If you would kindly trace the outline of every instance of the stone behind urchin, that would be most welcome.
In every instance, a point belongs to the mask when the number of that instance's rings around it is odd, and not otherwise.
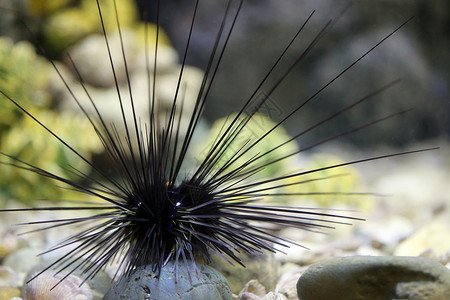
[[[174,300],[206,299],[229,300],[233,297],[228,283],[221,273],[211,267],[200,263],[196,263],[198,272],[195,271],[192,263],[188,262],[188,267],[182,261],[178,265],[178,278],[176,283],[174,270],[173,269],[174,263],[170,261],[161,271],[159,279],[157,273],[153,272],[151,265],[139,267],[131,273],[128,277],[124,277],[119,281],[113,285],[103,298],[105,300],[157,300],[161,299]]]

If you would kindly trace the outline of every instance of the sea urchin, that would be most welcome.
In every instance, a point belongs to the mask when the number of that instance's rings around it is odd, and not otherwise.
[[[147,56],[149,121],[142,121],[136,108],[127,67],[127,59],[123,44],[119,17],[116,21],[122,45],[122,58],[126,74],[129,103],[124,102],[116,75],[117,71],[104,22],[102,1],[96,0],[97,7],[117,92],[117,97],[122,119],[121,124],[110,124],[102,115],[84,82],[81,74],[77,71],[79,82],[90,102],[91,115],[85,105],[80,103],[71,86],[53,62],[53,66],[82,112],[90,122],[115,168],[116,176],[94,164],[44,124],[16,99],[1,90],[3,96],[92,168],[94,174],[87,174],[74,168],[70,169],[71,179],[43,169],[6,153],[1,154],[12,161],[3,163],[27,170],[69,186],[73,190],[95,197],[106,204],[39,207],[27,209],[6,209],[1,212],[49,210],[83,210],[97,213],[79,217],[31,222],[25,224],[42,225],[41,230],[69,225],[88,224],[86,228],[67,238],[46,252],[68,247],[67,253],[48,267],[69,268],[82,271],[87,279],[92,278],[109,263],[119,259],[120,265],[117,270],[120,278],[140,266],[151,265],[158,274],[168,261],[192,261],[199,256],[209,260],[214,253],[228,260],[243,264],[238,256],[239,252],[258,253],[265,251],[276,252],[279,246],[287,247],[291,242],[273,233],[263,226],[268,223],[308,230],[332,228],[333,224],[346,223],[355,218],[317,209],[266,205],[258,202],[265,197],[303,195],[300,186],[308,181],[321,179],[304,179],[306,175],[367,161],[422,151],[427,149],[366,158],[309,170],[287,172],[281,176],[261,178],[260,174],[262,170],[297,154],[327,142],[363,129],[404,112],[398,112],[380,119],[373,120],[288,153],[281,151],[288,143],[295,143],[295,139],[341,115],[382,92],[396,82],[390,83],[308,127],[293,137],[267,150],[257,150],[259,144],[323,91],[404,25],[404,23],[361,55],[309,97],[303,100],[262,136],[248,138],[230,155],[227,151],[234,142],[241,137],[252,119],[292,70],[308,56],[314,48],[334,25],[339,17],[331,20],[308,42],[296,61],[292,62],[268,88],[268,78],[276,78],[274,71],[297,40],[314,13],[310,15],[281,52],[271,68],[244,103],[238,113],[229,118],[199,164],[186,173],[183,168],[187,153],[193,143],[193,138],[208,99],[244,1],[229,1],[223,15],[199,91],[188,122],[181,126],[184,98],[184,69],[190,50],[191,37],[194,30],[199,1],[195,2],[192,18],[171,107],[165,116],[158,114],[158,98],[156,94],[158,58],[160,1],[155,1],[157,30],[152,64]],[[298,193],[278,192],[279,188],[298,185]],[[255,100],[265,86],[264,97]],[[274,157],[270,162],[263,160],[270,155]]]

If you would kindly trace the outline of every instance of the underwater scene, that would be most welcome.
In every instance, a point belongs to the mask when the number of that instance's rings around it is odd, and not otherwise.
[[[304,299],[450,299],[450,39],[447,28],[450,21],[450,3],[439,1],[222,0],[218,1],[102,0],[0,0],[0,299]]]

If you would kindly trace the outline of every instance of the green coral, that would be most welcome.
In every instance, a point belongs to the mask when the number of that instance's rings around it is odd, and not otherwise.
[[[86,118],[74,112],[59,113],[54,110],[61,99],[61,95],[49,80],[55,80],[56,76],[51,76],[53,71],[50,63],[36,53],[35,47],[26,41],[15,44],[8,38],[0,37],[0,90],[35,116],[49,128],[88,159],[95,153],[102,151],[102,145]],[[66,147],[25,114],[5,97],[0,96],[0,151],[60,176],[76,180],[80,179],[71,172],[69,165],[86,174],[91,173],[91,168]],[[26,23],[33,24],[32,29],[37,30],[33,35],[40,38],[39,44],[44,47],[47,55],[60,55],[69,46],[93,33],[98,33],[102,31],[99,19],[96,1],[90,0],[58,0],[52,1],[30,0],[23,3],[30,16]],[[28,171],[8,165],[15,161],[4,156],[0,158],[0,200],[12,199],[27,202],[38,199],[65,200],[87,200],[88,196],[74,191],[60,188],[60,183]],[[144,32],[148,33],[148,41],[152,43],[156,35],[156,26],[151,24],[145,25],[138,21],[137,8],[134,0],[116,0],[121,27],[130,29],[137,33],[139,46],[144,47]],[[114,4],[114,0],[101,0],[101,5],[106,29],[109,34],[117,29]],[[161,30],[158,43],[170,45],[168,37]],[[15,26],[7,30],[12,31]]]
[[[364,209],[370,205],[370,199],[346,194],[347,193],[359,193],[362,185],[358,171],[350,166],[338,167],[319,171],[277,182],[281,185],[287,185],[272,191],[276,193],[294,194],[290,196],[285,195],[267,198],[267,201],[280,203],[293,204],[293,202],[310,201],[322,207],[332,207],[339,203],[346,203]],[[273,152],[269,152],[273,148],[286,142],[291,138],[282,126],[279,126],[229,168],[232,169],[240,166],[252,158],[260,154],[269,153],[258,160],[260,165],[269,164],[256,175],[265,178],[274,178],[290,174],[294,170],[299,173],[305,171],[319,169],[329,166],[339,164],[343,162],[339,157],[329,154],[314,154],[301,165],[297,154],[290,156],[271,165],[271,162],[295,152],[300,149],[295,142],[288,143]],[[256,113],[244,129],[227,148],[227,149],[218,162],[217,168],[224,165],[240,148],[250,145],[277,124],[265,115]],[[216,138],[222,135],[227,127],[236,116],[232,115],[227,118],[220,119],[214,123],[210,132],[208,147],[201,150],[199,160],[203,160]]]
[[[45,46],[53,52],[60,53],[68,47],[89,34],[94,32],[95,30],[98,17],[91,13],[86,13],[77,8],[69,8],[49,17],[44,23],[43,28]]]
[[[49,134],[31,118],[25,117],[0,138],[1,151],[57,175],[77,180],[76,176],[70,171],[70,166],[87,174],[91,168],[74,153]],[[0,190],[4,196],[14,199],[26,201],[26,202],[38,199],[65,200],[85,199],[87,197],[76,192],[59,188],[61,184],[34,173],[10,166],[3,163],[0,167]],[[71,145],[88,159],[92,153],[100,151],[102,146],[86,118],[69,113],[57,113],[49,110],[45,111],[38,111],[34,110],[30,111],[46,126],[55,130],[55,134]],[[3,158],[1,162],[14,163],[13,159]]]
[[[99,151],[101,145],[95,133],[89,129],[90,125],[86,118],[77,116],[73,113],[66,113],[60,114],[50,109],[52,105],[52,96],[50,92],[50,73],[51,65],[43,58],[37,55],[32,45],[26,41],[15,44],[8,38],[0,37],[0,90],[9,97],[18,103],[59,135],[88,158],[91,153]],[[4,96],[0,96],[0,151],[59,175],[74,177],[69,171],[65,170],[61,166],[73,166],[81,171],[89,173],[90,168],[84,164],[80,164],[81,160],[73,153],[54,138]],[[14,161],[2,156],[0,168],[0,191],[2,200],[9,198],[26,201],[43,198],[52,199],[74,198],[79,197],[78,193],[64,191],[56,186],[55,182],[31,172],[8,166]]]
[[[47,90],[49,82],[49,63],[37,55],[32,45],[27,42],[20,42],[15,44],[8,38],[0,37],[0,90],[10,97],[16,100],[20,100],[21,105],[40,107],[48,105],[50,99],[50,95]],[[8,101],[0,100],[0,135],[13,125],[20,118],[21,114],[18,108]]]
[[[144,47],[146,42],[147,40],[150,44],[154,44],[154,41],[156,41],[157,31],[157,27],[155,24],[147,23],[139,23],[135,28],[135,30],[138,40],[139,45],[143,47]],[[171,46],[171,43],[169,38],[165,32],[161,27],[158,34],[158,44],[160,45],[164,45]]]
[[[90,0],[83,0],[76,6],[67,5],[57,10],[53,13],[48,15],[43,21],[43,33],[45,45],[54,53],[60,53],[76,42],[90,34],[103,31],[99,19],[99,15],[96,1]],[[138,23],[137,8],[133,0],[106,0],[101,2],[102,13],[105,27],[107,31],[113,31],[117,30],[116,16],[115,15],[114,1],[116,2],[118,15],[121,27],[135,27]]]
[[[242,147],[248,142],[247,146],[254,142],[269,130],[277,124],[265,115],[260,113],[255,113],[248,123],[237,137],[228,145],[226,150],[216,165],[218,168],[222,166]],[[282,126],[278,126],[275,130],[239,159],[235,163],[230,166],[230,169],[240,166],[258,154],[262,154],[270,150],[275,146],[283,143],[291,138]],[[292,170],[292,166],[297,164],[295,157],[290,157],[279,162],[268,165],[258,173],[258,177],[271,177],[284,175],[287,170]],[[216,137],[224,133],[226,127],[229,126],[236,115],[234,114],[228,117],[217,120],[213,125],[210,131],[208,147],[201,149],[199,160],[202,160],[212,145]],[[293,141],[276,150],[262,157],[258,160],[258,164],[262,165],[267,164],[274,160],[279,158],[284,155],[292,153],[298,150],[298,145]]]
[[[58,10],[63,8],[64,7],[69,5],[74,0],[50,0],[52,1],[44,0],[28,0],[27,3],[27,7],[30,13],[34,15],[40,16],[44,16],[53,13]]]
[[[360,195],[362,185],[359,173],[353,166],[342,166],[344,167],[326,169],[304,175],[296,179],[298,181],[300,180],[306,182],[297,186],[298,192],[308,194],[299,198],[305,200],[310,200],[324,208],[336,207],[337,203],[345,203],[352,206],[356,206],[360,209],[366,209],[370,207],[371,200],[369,197]],[[307,164],[303,169],[304,171],[321,169],[327,167],[344,163],[342,159],[337,156],[325,153],[316,153],[309,158]],[[348,193],[357,193],[354,195],[348,195]]]

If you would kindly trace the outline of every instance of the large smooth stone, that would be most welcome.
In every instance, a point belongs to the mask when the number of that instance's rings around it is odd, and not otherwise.
[[[357,256],[355,257],[345,257],[332,259],[315,264],[308,268],[302,275],[297,283],[297,292],[300,300],[362,300],[366,299],[375,300],[410,299],[419,300],[450,300],[450,270],[437,262],[427,258],[419,257],[411,257]]]
[[[129,277],[124,277],[118,282],[114,284],[104,297],[105,300],[157,300],[161,299],[170,300],[210,299],[225,300],[229,300],[233,297],[230,288],[225,278],[217,271],[211,267],[200,263],[196,263],[198,270],[198,277],[191,262],[188,269],[183,262],[179,262],[178,267],[178,281],[173,271],[173,262],[169,262],[161,271],[159,278],[157,274],[152,271],[152,266],[144,266],[137,268]]]

